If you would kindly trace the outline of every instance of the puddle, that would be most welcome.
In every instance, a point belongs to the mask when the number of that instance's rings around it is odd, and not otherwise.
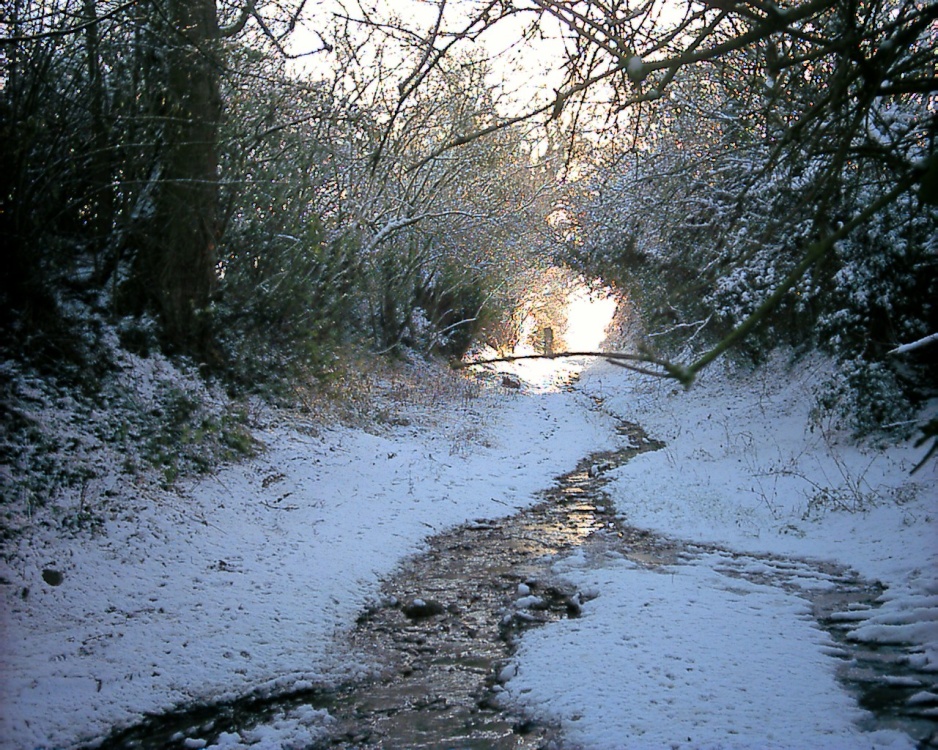
[[[406,561],[383,587],[377,600],[360,615],[346,647],[359,659],[378,665],[373,678],[331,690],[314,689],[194,708],[153,718],[100,742],[99,748],[185,748],[184,738],[196,736],[214,741],[222,732],[243,732],[303,705],[329,712],[328,737],[301,746],[312,748],[447,748],[496,750],[564,747],[555,726],[537,723],[502,701],[502,685],[516,641],[526,629],[579,614],[584,596],[550,574],[556,556],[584,547],[597,560],[608,550],[648,566],[676,563],[710,565],[720,572],[788,590],[811,601],[816,621],[839,644],[832,657],[841,660],[840,678],[873,715],[868,729],[889,727],[907,731],[924,749],[937,724],[927,713],[929,706],[909,707],[908,698],[917,691],[935,688],[935,676],[914,672],[902,647],[875,649],[849,641],[836,613],[859,607],[874,608],[882,589],[843,568],[816,562],[745,554],[670,539],[623,525],[604,490],[606,472],[642,452],[662,448],[637,425],[623,422],[619,429],[627,448],[593,454],[543,494],[541,503],[507,519],[478,519],[428,540],[429,551]]]

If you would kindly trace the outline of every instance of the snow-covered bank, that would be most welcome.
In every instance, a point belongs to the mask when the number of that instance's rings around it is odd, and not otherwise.
[[[792,369],[781,356],[755,373],[708,371],[690,391],[679,390],[674,384],[596,369],[580,384],[584,390],[605,396],[605,408],[641,423],[651,435],[666,442],[666,447],[618,470],[613,491],[620,511],[631,523],[685,539],[725,543],[739,549],[835,560],[851,565],[868,578],[902,579],[919,569],[930,573],[938,548],[934,532],[938,521],[938,462],[930,462],[914,475],[909,473],[925,452],[909,444],[879,449],[855,445],[848,435],[810,416],[815,403],[811,390],[825,362],[803,361]]]
[[[836,666],[829,638],[810,621],[808,604],[790,588],[822,588],[829,584],[810,563],[772,572],[779,585],[760,585],[733,575],[742,563],[716,552],[664,568],[646,569],[617,555],[599,562],[575,556],[556,565],[557,572],[600,595],[584,607],[584,616],[527,633],[517,657],[517,675],[506,687],[514,700],[560,723],[570,739],[586,748],[802,748],[913,747],[912,741],[899,731],[862,732],[855,702],[834,678]],[[909,478],[921,452],[900,447],[882,451],[860,450],[832,431],[809,427],[811,367],[803,365],[792,372],[782,364],[753,376],[710,372],[688,393],[604,367],[591,368],[580,387],[604,400],[604,407],[642,425],[667,447],[638,457],[616,471],[607,489],[626,523],[681,539],[788,558],[836,561],[888,586],[878,610],[851,613],[853,639],[917,644],[910,657],[926,675],[938,672],[938,488],[934,462]],[[931,679],[916,700],[938,702]],[[772,567],[752,560],[749,566]]]
[[[576,557],[555,569],[579,587],[599,592],[599,597],[586,606],[584,617],[564,621],[526,634],[519,653],[520,670],[508,689],[524,704],[560,720],[574,746],[610,750],[634,748],[823,748],[827,750],[880,746],[913,747],[903,736],[887,732],[877,737],[862,734],[855,724],[863,714],[834,678],[829,640],[812,625],[807,602],[770,587],[728,578],[703,565],[680,565],[650,572],[624,560],[610,560],[597,569]]]
[[[388,400],[389,415],[373,430],[274,423],[260,436],[267,447],[262,455],[166,493],[149,487],[143,495],[112,504],[117,509],[101,529],[64,535],[60,526],[39,522],[7,550],[2,568],[3,630],[0,748],[62,748],[103,735],[113,726],[183,703],[338,677],[362,667],[334,650],[333,636],[352,625],[379,582],[403,556],[419,552],[428,534],[471,518],[505,515],[536,500],[535,493],[591,450],[612,441],[612,422],[579,394],[545,387],[541,380],[535,397],[496,385],[461,403],[409,404]],[[63,574],[59,586],[43,580],[43,569]]]

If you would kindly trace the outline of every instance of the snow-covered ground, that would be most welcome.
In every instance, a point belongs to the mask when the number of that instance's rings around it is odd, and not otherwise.
[[[938,602],[936,463],[908,477],[920,450],[860,451],[830,432],[806,429],[811,367],[729,377],[716,368],[688,393],[601,363],[586,367],[574,392],[552,387],[560,361],[506,366],[527,382],[523,391],[502,387],[498,377],[476,397],[448,402],[386,400],[388,410],[374,429],[327,427],[296,419],[271,422],[260,435],[267,448],[260,456],[166,491],[148,488],[115,509],[102,528],[63,536],[59,527],[41,523],[6,546],[3,564],[0,748],[66,748],[101,736],[114,726],[186,702],[339,679],[367,668],[335,645],[401,558],[421,550],[426,536],[469,519],[505,515],[539,500],[536,493],[592,451],[617,446],[616,417],[637,422],[668,445],[615,470],[608,490],[627,523],[719,546],[667,568],[645,568],[615,554],[599,561],[576,554],[555,562],[556,572],[599,595],[584,606],[584,616],[526,632],[505,690],[509,698],[560,722],[571,741],[587,748],[727,747],[912,747],[901,732],[863,733],[855,701],[836,680],[829,638],[812,624],[805,601],[789,590],[731,575],[733,568],[773,565],[754,553],[836,561],[888,586],[883,606],[855,622],[857,637],[918,642],[921,667],[938,670]],[[328,717],[302,707],[253,732],[222,737],[219,748],[304,746]],[[807,588],[826,585],[815,566],[795,561],[783,574]],[[63,574],[53,585],[42,577],[44,570]]]
[[[359,666],[334,651],[334,635],[349,627],[402,557],[420,551],[427,535],[472,518],[505,515],[534,501],[535,493],[597,446],[611,445],[613,419],[590,407],[587,397],[550,387],[555,370],[542,367],[529,395],[502,387],[498,378],[477,397],[451,402],[417,396],[402,400],[393,383],[377,401],[384,412],[371,430],[293,422],[272,424],[258,436],[266,443],[264,454],[168,492],[148,487],[136,498],[109,501],[114,510],[101,529],[63,534],[60,525],[38,515],[30,532],[7,544],[2,565],[3,627],[0,667],[0,748],[62,748],[103,735],[112,727],[188,701],[238,695],[254,690],[294,688],[306,681],[337,679]],[[44,580],[42,571],[57,571],[63,578],[56,586]]]
[[[578,554],[557,562],[553,568],[579,588],[599,596],[585,605],[583,617],[554,624],[525,634],[507,690],[515,701],[560,723],[569,739],[587,748],[817,748],[915,747],[907,735],[894,731],[862,732],[863,714],[835,678],[835,643],[812,621],[809,604],[798,592],[831,586],[821,561],[837,562],[887,586],[880,608],[844,613],[854,640],[919,644],[910,657],[918,668],[938,678],[938,486],[934,462],[909,478],[922,451],[858,449],[830,431],[809,428],[810,386],[821,364],[802,363],[796,370],[778,362],[756,375],[711,371],[689,392],[623,375],[603,366],[586,372],[579,387],[603,398],[604,407],[644,426],[649,434],[666,442],[665,449],[640,455],[616,471],[607,489],[626,523],[699,544],[705,551],[665,567],[645,567],[614,553],[597,562]],[[923,689],[913,699],[938,705],[938,696]]]

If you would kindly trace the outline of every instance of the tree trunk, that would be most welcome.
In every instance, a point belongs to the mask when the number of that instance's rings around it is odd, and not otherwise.
[[[115,206],[115,196],[113,186],[113,151],[106,120],[105,95],[99,53],[100,40],[95,0],[84,0],[83,5],[85,24],[85,47],[89,93],[90,126],[91,136],[88,182],[91,193],[90,218],[91,242],[95,265],[95,276],[98,283],[106,281],[107,276],[100,268],[102,251],[111,239]]]
[[[212,329],[208,310],[216,283],[216,235],[218,200],[218,174],[217,135],[222,106],[218,86],[218,24],[214,0],[167,0],[166,83],[163,116],[161,169],[148,236],[138,254],[135,274],[141,295],[160,317],[164,344],[168,351],[190,355],[204,361],[211,356]]]

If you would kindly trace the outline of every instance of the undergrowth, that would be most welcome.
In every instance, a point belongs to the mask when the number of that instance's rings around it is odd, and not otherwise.
[[[151,486],[170,487],[178,478],[207,472],[223,462],[253,454],[257,446],[250,429],[247,408],[201,378],[195,369],[184,362],[172,362],[158,354],[137,355],[120,348],[116,335],[99,343],[107,352],[110,366],[91,388],[80,388],[36,371],[7,355],[0,366],[0,489],[2,496],[0,531],[5,538],[39,519],[71,529],[94,528],[113,499],[121,495],[121,488]]]
[[[431,426],[448,436],[450,453],[460,453],[468,443],[482,440],[473,410],[482,386],[467,377],[414,355],[408,360],[379,357],[361,349],[349,348],[327,368],[289,373],[268,396],[233,396],[222,383],[206,380],[196,367],[184,360],[171,360],[149,347],[126,349],[119,325],[97,343],[109,364],[92,388],[78,388],[6,355],[0,363],[0,539],[5,539],[34,524],[52,525],[66,532],[96,531],[106,517],[149,489],[172,490],[179,480],[217,471],[221,464],[254,455],[261,445],[254,433],[274,422],[290,423],[293,428],[316,432],[328,425],[341,424],[371,431],[402,429],[418,431]]]

